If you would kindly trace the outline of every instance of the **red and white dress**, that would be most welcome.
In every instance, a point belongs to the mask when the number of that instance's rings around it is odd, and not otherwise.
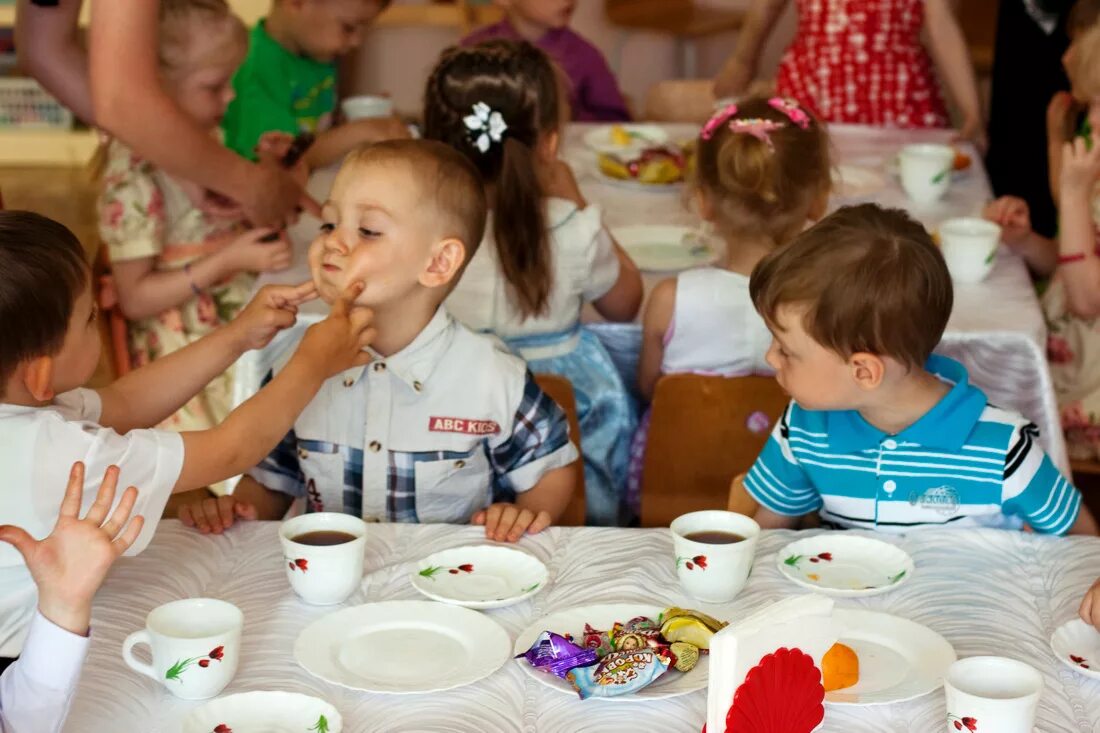
[[[795,39],[782,58],[778,72],[777,87],[780,94],[795,98],[825,121],[907,128],[947,127],[949,121],[932,62],[921,42],[925,0],[798,0],[799,21]]]

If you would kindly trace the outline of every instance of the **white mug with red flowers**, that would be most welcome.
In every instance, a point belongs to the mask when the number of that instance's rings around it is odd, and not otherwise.
[[[745,584],[751,570],[760,526],[751,517],[727,511],[709,510],[689,513],[676,518],[670,525],[673,540],[676,566],[681,586],[687,594],[700,601],[711,603],[724,603],[733,600]]]
[[[221,600],[205,598],[193,598],[171,602],[158,607],[147,616],[145,629],[130,634],[123,644],[122,657],[130,668],[157,681],[177,697],[188,700],[201,700],[215,697],[225,688],[235,675],[238,666],[243,615],[236,606]],[[138,644],[149,645],[152,655],[152,664],[143,663],[134,656],[133,649]]]
[[[283,564],[292,589],[302,600],[314,605],[331,605],[343,602],[359,587],[363,574],[366,524],[362,519],[341,513],[317,512],[294,517],[281,525],[279,534],[283,552]]]
[[[1004,657],[980,656],[960,659],[949,668],[945,680],[946,710],[946,730],[951,733],[1033,733],[1038,703],[1043,687],[1042,675],[1030,665]]]

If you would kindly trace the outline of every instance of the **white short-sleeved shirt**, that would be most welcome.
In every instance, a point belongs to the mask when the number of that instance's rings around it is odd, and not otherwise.
[[[613,287],[619,276],[619,263],[612,239],[604,227],[600,208],[594,204],[580,210],[573,202],[562,199],[548,198],[545,207],[549,227],[553,280],[546,313],[525,319],[511,299],[510,290],[501,270],[491,220],[478,250],[445,303],[446,308],[461,322],[476,331],[491,332],[503,339],[567,332],[577,326],[584,303],[599,299]]]
[[[661,366],[662,374],[684,373],[688,372],[724,376],[775,373],[764,358],[773,338],[764,321],[756,311],[749,293],[749,278],[741,274],[717,268],[710,267],[682,272],[678,277],[673,317],[668,333]]]
[[[84,511],[94,501],[107,466],[119,465],[120,471],[116,503],[127,486],[139,487],[139,496],[133,514],[145,516],[144,528],[127,555],[139,554],[150,542],[168,498],[182,470],[184,451],[180,434],[158,430],[133,430],[123,436],[97,423],[102,408],[97,392],[82,388],[59,395],[51,406],[37,408],[0,403],[0,463],[3,467],[5,487],[0,493],[0,524],[18,525],[40,540],[49,534],[55,525],[73,462],[85,462]],[[0,542],[0,656],[18,656],[35,607],[38,592],[18,552],[8,544]]]
[[[250,475],[267,488],[306,499],[309,511],[341,511],[371,520],[431,523],[467,523],[473,514],[495,500],[507,500],[535,486],[546,472],[572,463],[578,455],[569,439],[567,419],[558,406],[538,388],[522,360],[500,349],[494,340],[471,332],[441,309],[406,349],[328,379],[296,421],[293,429]]]

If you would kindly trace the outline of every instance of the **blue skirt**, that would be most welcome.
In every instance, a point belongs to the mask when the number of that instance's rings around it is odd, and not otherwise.
[[[626,479],[630,458],[631,440],[637,425],[637,412],[635,403],[604,346],[592,332],[582,327],[579,332],[579,342],[573,350],[560,356],[527,360],[532,372],[557,374],[571,380],[576,399],[586,488],[586,521],[588,525],[621,526],[626,521],[625,501]],[[571,333],[506,339],[505,343],[514,350],[545,345],[571,337]]]

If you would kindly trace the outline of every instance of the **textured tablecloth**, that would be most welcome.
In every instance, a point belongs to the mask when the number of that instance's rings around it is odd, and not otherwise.
[[[145,615],[157,605],[187,596],[213,596],[239,605],[246,619],[240,672],[223,694],[268,689],[300,692],[327,699],[343,713],[346,733],[395,732],[660,733],[699,733],[705,718],[706,691],[649,703],[584,702],[534,682],[512,661],[483,681],[445,693],[394,697],[350,691],[314,678],[296,664],[291,653],[297,634],[310,622],[340,607],[312,607],[299,602],[289,589],[277,540],[277,523],[247,523],[220,537],[204,537],[171,520],[162,524],[151,546],[137,558],[121,560],[97,598],[93,616],[93,642],[66,730],[70,733],[176,733],[183,716],[199,703],[178,701],[155,682],[126,669],[119,655],[125,635],[143,626]],[[912,555],[917,566],[913,578],[889,594],[863,600],[839,600],[840,605],[890,613],[927,625],[950,641],[960,656],[995,654],[1021,659],[1041,670],[1046,685],[1039,706],[1038,730],[1044,733],[1100,733],[1100,684],[1070,670],[1055,659],[1047,642],[1056,627],[1074,616],[1083,591],[1100,573],[1100,538],[1059,539],[995,530],[932,530],[892,539]],[[594,603],[628,602],[695,607],[729,621],[800,590],[778,573],[775,554],[787,543],[810,532],[764,532],[747,588],[734,603],[720,606],[697,604],[681,594],[676,581],[669,531],[593,528],[553,528],[518,545],[547,564],[550,579],[544,591],[513,607],[487,612],[513,637],[545,613]],[[372,525],[368,534],[364,580],[348,604],[420,597],[407,579],[417,560],[433,552],[482,541],[482,529],[452,526]],[[827,708],[824,730],[829,733],[943,733],[945,713],[942,691],[906,703],[862,708]]]
[[[955,285],[955,305],[940,351],[962,361],[971,372],[972,381],[987,392],[992,403],[1019,411],[1040,426],[1042,443],[1058,466],[1068,472],[1068,460],[1045,353],[1046,327],[1023,261],[1003,248],[989,277],[981,283]],[[992,193],[979,156],[971,149],[973,165],[966,173],[956,176],[945,198],[931,206],[914,208],[890,170],[890,163],[902,145],[913,142],[949,141],[950,131],[898,131],[850,125],[835,125],[830,128],[835,162],[877,169],[883,177],[885,188],[866,198],[884,205],[907,208],[931,230],[950,217],[978,214]],[[609,227],[637,224],[698,224],[682,193],[648,192],[607,183],[596,173],[595,154],[584,146],[582,137],[593,126],[580,124],[567,127],[562,154],[575,171],[586,199],[601,206]],[[610,351],[628,386],[634,384],[641,337],[638,325],[592,325]],[[259,282],[303,282],[309,275],[303,252],[317,232],[317,220],[304,216],[289,232],[299,253],[294,268],[262,277]],[[236,391],[239,400],[253,393],[281,345],[275,344],[267,353],[246,355]],[[311,192],[322,200],[327,196],[336,169],[317,171],[310,183]],[[686,125],[666,125],[672,139],[690,139],[697,129]],[[647,294],[664,275],[645,274]],[[833,198],[830,205],[834,207],[859,200]],[[585,320],[598,320],[590,308]]]

